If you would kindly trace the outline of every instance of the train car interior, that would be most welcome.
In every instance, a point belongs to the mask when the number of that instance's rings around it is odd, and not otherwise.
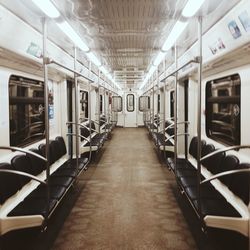
[[[196,250],[250,250],[250,128],[250,97],[250,0],[244,0],[28,0],[0,0],[0,243],[0,250],[67,250],[72,249],[101,250]]]

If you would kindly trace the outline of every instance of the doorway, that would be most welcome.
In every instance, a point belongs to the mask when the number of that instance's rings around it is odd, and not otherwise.
[[[124,127],[137,127],[137,116],[136,97],[135,93],[131,92],[127,93],[125,93],[124,104],[125,102],[124,115]]]

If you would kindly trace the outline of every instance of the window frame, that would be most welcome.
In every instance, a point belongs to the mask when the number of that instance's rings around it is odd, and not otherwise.
[[[138,104],[139,108],[138,106],[140,112],[144,112],[145,111],[150,110],[150,96],[140,96],[139,99],[139,106]],[[147,104],[147,108],[143,109],[141,106],[141,99],[143,98],[147,98],[147,101],[144,102]]]
[[[161,93],[157,94],[157,112],[160,113],[161,111],[161,94],[159,94]]]
[[[135,95],[133,94],[127,94],[126,99],[126,108],[127,112],[134,112],[135,110]],[[133,109],[131,110],[129,110],[129,99],[128,101],[129,96],[133,96],[133,100],[132,98],[133,101],[133,105],[132,103]]]
[[[117,112],[122,112],[123,108],[123,101],[121,96],[112,96],[111,106],[111,110]],[[115,103],[114,99],[120,99],[120,103],[121,105],[120,104],[120,109],[117,108],[117,110],[114,109],[114,103]]]
[[[100,103],[98,104],[100,104],[99,108],[101,108],[99,110],[102,115],[103,111],[103,94],[100,94],[99,97],[100,97],[99,101]]]
[[[205,91],[206,101],[205,99],[206,110],[205,125],[205,129],[207,137],[224,144],[229,146],[241,144],[241,79],[239,73],[231,75],[216,79],[206,82]],[[217,112],[213,111],[217,108]],[[213,96],[213,92],[216,94]],[[216,89],[216,84],[218,85]]]
[[[89,107],[88,104],[89,106],[88,100],[89,102],[89,92],[85,90],[81,89],[80,92],[80,96],[81,110],[84,114],[84,118],[88,118],[89,114],[89,110],[88,112]],[[86,104],[86,107],[84,107],[84,104]],[[84,97],[85,94],[85,99]]]
[[[175,90],[171,90],[170,93],[170,99],[169,97],[170,103],[170,117],[173,117],[174,120],[174,112],[175,114],[174,109],[174,104],[175,94]]]
[[[45,115],[44,110],[45,106],[44,99],[44,82],[34,79],[12,74],[14,75],[10,75],[8,83],[9,103],[9,132],[10,146],[25,147],[32,144],[45,138]],[[51,96],[50,100],[51,106],[53,103],[53,96]],[[17,112],[21,109],[24,111],[20,113]],[[20,114],[24,114],[22,118]],[[22,138],[24,134],[26,137]],[[14,86],[13,90],[11,85]],[[32,96],[29,95],[33,92]],[[15,92],[16,90],[16,94],[12,94]],[[36,88],[39,89],[37,92]],[[17,88],[20,87],[20,90]]]

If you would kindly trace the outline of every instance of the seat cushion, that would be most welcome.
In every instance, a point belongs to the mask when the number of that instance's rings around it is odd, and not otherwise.
[[[0,173],[0,204],[3,204],[5,201],[6,200],[13,195],[21,188],[21,184],[19,181],[18,175],[7,173],[2,173],[4,172]],[[0,163],[0,169],[5,170],[13,170],[13,169],[10,164],[6,163]]]
[[[41,215],[44,217],[46,216],[47,210],[47,201],[45,198],[27,197],[27,198],[11,211],[8,215],[9,216],[20,216],[37,215]],[[49,203],[49,212],[51,212],[56,205],[57,204],[57,200],[53,199],[51,199]]]
[[[66,190],[66,187],[62,186],[50,186],[49,190],[50,192],[50,198],[53,199],[60,200],[64,194]],[[47,196],[47,187],[44,185],[39,185],[38,188],[33,191],[30,195],[31,197],[42,198],[46,198]]]
[[[210,215],[219,216],[224,216],[241,217],[239,213],[224,199],[201,199],[201,210],[202,216]],[[197,211],[198,209],[198,200],[194,200],[193,203],[196,209]]]
[[[74,168],[61,168],[61,167],[57,169],[52,175],[53,176],[72,177],[73,179],[76,175],[76,169]]]
[[[185,187],[197,186],[197,177],[195,176],[186,176],[188,177],[184,177],[178,178],[178,180],[180,183],[182,187],[187,188]]]
[[[197,175],[197,170],[191,167],[185,167],[187,168],[182,167],[184,168],[177,168],[176,170],[176,174],[178,178],[185,177],[196,177]]]
[[[177,158],[177,167],[178,169],[182,167],[186,167],[188,163],[187,163],[186,159],[183,159]],[[168,157],[167,159],[166,157],[166,162],[168,166],[172,169],[175,169],[175,165],[174,158],[170,157]]]
[[[203,198],[218,199],[223,198],[221,194],[217,191],[216,190],[211,184],[207,183],[206,184],[202,184],[200,187],[200,196]],[[192,200],[198,199],[198,186],[189,186],[185,188],[185,191],[189,198]]]
[[[70,159],[63,164],[60,168],[68,168],[73,169],[71,168],[75,169],[76,167],[76,158],[72,159]],[[81,171],[84,167],[85,169],[87,162],[88,164],[88,158],[79,158],[78,161],[78,171]]]
[[[73,178],[69,176],[53,176],[53,174],[50,178],[50,186],[63,186],[67,188],[73,183],[74,178]]]

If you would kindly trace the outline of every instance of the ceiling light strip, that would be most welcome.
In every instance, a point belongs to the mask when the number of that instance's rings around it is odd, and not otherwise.
[[[169,35],[167,38],[167,39],[163,45],[162,50],[164,51],[168,51],[175,43],[179,37],[185,29],[188,23],[189,22],[185,22],[177,21],[174,26]]]
[[[204,2],[206,0],[189,0],[185,6],[182,12],[182,15],[185,17],[191,17],[196,14],[196,13],[200,8]]]
[[[70,40],[79,48],[83,51],[86,52],[90,51],[89,50],[88,46],[84,43],[80,37],[69,24],[67,21],[64,21],[60,23],[57,23],[57,25]]]
[[[91,52],[85,54],[87,55],[87,56],[92,63],[93,63],[98,67],[100,67],[102,65],[100,60]]]
[[[32,0],[34,4],[44,12],[48,17],[52,18],[56,18],[60,16],[60,14],[56,7],[54,5],[50,0]]]
[[[101,71],[105,74],[110,81],[114,83],[114,84],[118,89],[122,88],[114,81],[112,77],[109,73],[102,65],[100,60],[91,52],[89,52],[89,47],[85,44],[81,38],[71,26],[68,22],[64,20],[63,22],[57,23],[56,22],[57,25],[61,30],[74,44],[76,46],[80,49],[85,52],[88,59],[98,67],[99,67]],[[56,18],[60,16],[60,13],[54,5],[50,0],[42,0],[44,1],[38,0],[32,0],[36,6],[40,8],[45,14],[51,18]]]

